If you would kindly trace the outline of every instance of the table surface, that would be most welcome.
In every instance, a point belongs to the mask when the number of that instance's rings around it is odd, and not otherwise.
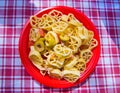
[[[120,93],[120,1],[118,0],[0,0],[0,89],[1,93],[44,93],[44,92],[48,93],[57,92],[61,93],[65,92],[74,93],[80,92],[85,93]],[[48,87],[45,86],[39,83],[30,76],[26,71],[24,67],[21,62],[18,49],[18,46],[20,34],[24,25],[31,15],[35,14],[38,11],[51,6],[56,6],[59,5],[69,6],[81,11],[91,19],[91,20],[95,25],[99,33],[101,42],[101,52],[99,61],[96,67],[94,72],[88,77],[86,81],[73,87],[65,89],[56,89]]]

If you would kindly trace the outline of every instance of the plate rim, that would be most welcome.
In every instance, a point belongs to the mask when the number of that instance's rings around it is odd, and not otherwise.
[[[27,21],[23,27],[23,28],[20,35],[19,42],[19,52],[21,61],[27,71],[30,75],[31,76],[40,83],[50,87],[57,88],[66,88],[71,87],[83,82],[88,78],[95,68],[98,63],[98,59],[99,61],[101,46],[100,48],[101,43],[100,45],[100,39],[99,34],[95,26],[91,21],[84,13],[79,10],[79,11],[76,9],[71,7],[65,6],[54,6],[52,7],[46,8],[36,12],[34,15],[39,15],[40,13],[50,9],[62,8],[60,7],[64,8],[68,8],[73,10],[83,15],[84,17],[84,19],[85,17],[87,21],[88,20],[92,26],[93,28],[94,26],[94,30],[97,34],[98,38],[99,46],[97,46],[99,50],[98,51],[98,58],[94,61],[96,61],[95,64],[94,64],[90,66],[88,72],[90,73],[85,73],[84,78],[80,78],[79,80],[80,81],[75,83],[69,84],[68,85],[70,86],[66,86],[64,84],[60,84],[65,86],[62,86],[50,85],[48,83],[40,82],[41,81],[37,79],[31,75],[30,71],[31,71],[33,70],[28,71],[28,69],[26,67],[24,62],[22,61],[25,61],[22,54],[24,54],[22,52],[22,48],[21,47],[23,43],[20,41],[24,41],[22,40],[26,27],[26,25],[27,27],[30,22],[29,19]],[[90,69],[91,68],[93,69]]]

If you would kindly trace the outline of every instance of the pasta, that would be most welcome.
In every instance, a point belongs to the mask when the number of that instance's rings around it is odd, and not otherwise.
[[[49,16],[51,15],[44,14],[41,19],[42,21],[38,23],[38,27],[41,28],[48,30],[51,30],[52,26],[52,24],[56,21],[51,17]]]
[[[48,75],[53,78],[61,80],[62,79],[64,79],[68,81],[73,83],[77,81],[80,77],[80,76],[86,69],[86,65],[89,61],[93,55],[92,49],[93,50],[98,45],[98,41],[94,38],[94,34],[93,31],[89,30],[79,21],[78,21],[72,13],[67,14],[63,14],[63,13],[57,10],[53,10],[46,14],[42,15],[41,17],[33,16],[30,17],[30,23],[32,28],[30,29],[29,38],[29,42],[33,42],[33,43],[30,47],[29,58],[33,64],[34,65],[40,70],[40,72],[43,76]]]
[[[66,42],[68,47],[74,52],[72,53],[76,53],[81,45],[81,39],[77,37],[73,36],[71,36],[68,42]]]
[[[78,58],[74,56],[75,57],[72,57],[68,59],[66,59],[64,67],[66,70],[66,68],[69,69],[75,66],[77,62],[77,60]]]
[[[85,70],[86,66],[85,61],[83,58],[79,58],[77,61],[77,62],[74,67],[78,69],[80,72],[81,73]]]
[[[62,12],[56,10],[51,10],[53,11],[49,12],[49,15],[57,21],[58,20],[60,20],[62,15],[63,15]]]
[[[33,46],[29,47],[31,48],[31,50],[29,54],[29,57],[30,59],[33,63],[38,69],[41,69],[43,63],[43,59],[38,51],[37,52]]]
[[[51,70],[48,72],[50,76],[54,78],[61,79],[62,77],[62,72],[58,69],[54,69],[52,70]]]
[[[70,68],[72,69],[67,69],[63,70],[62,74],[63,73],[64,80],[65,79],[70,82],[75,82],[79,79],[80,75],[79,69],[78,71],[76,68]]]
[[[87,63],[89,61],[93,54],[91,51],[92,50],[87,49],[86,50],[82,50],[80,54],[81,59],[82,57]]]
[[[61,68],[64,63],[64,58],[59,57],[57,56],[53,53],[49,55],[47,59],[48,64],[52,66],[57,68]]]
[[[62,44],[58,44],[56,45],[55,45],[53,49],[56,55],[59,56],[64,57],[68,57],[72,54],[72,50],[69,48],[65,46],[60,45]]]
[[[89,44],[89,49],[91,49],[91,50],[97,46],[98,44],[97,40],[93,38],[92,38],[89,43],[90,45]]]
[[[57,33],[61,33],[65,31],[65,30],[68,26],[68,24],[66,22],[62,21],[57,21],[59,22],[55,22],[53,25],[52,30]]]
[[[33,28],[30,30],[29,39],[31,41],[35,41],[40,38],[40,34],[38,33],[39,29]]]
[[[32,27],[38,28],[38,25],[40,21],[40,18],[39,18],[35,16],[31,16],[30,19],[30,23]]]

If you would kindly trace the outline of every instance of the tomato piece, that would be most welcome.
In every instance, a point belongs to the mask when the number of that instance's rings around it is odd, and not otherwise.
[[[60,38],[60,34],[56,33],[58,38],[59,42],[61,42]]]
[[[29,41],[28,44],[29,49],[31,47],[29,46],[34,46],[34,41]]]
[[[44,30],[40,28],[39,31],[40,36],[43,37],[45,36],[45,31]]]

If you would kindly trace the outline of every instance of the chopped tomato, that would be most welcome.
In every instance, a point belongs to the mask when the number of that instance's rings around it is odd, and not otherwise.
[[[29,49],[31,45],[32,47],[34,45],[34,41],[29,41],[28,44]]]
[[[60,38],[60,34],[57,34],[57,35],[59,42],[61,42]]]
[[[43,37],[45,36],[45,31],[44,30],[40,28],[39,31],[40,36]]]

